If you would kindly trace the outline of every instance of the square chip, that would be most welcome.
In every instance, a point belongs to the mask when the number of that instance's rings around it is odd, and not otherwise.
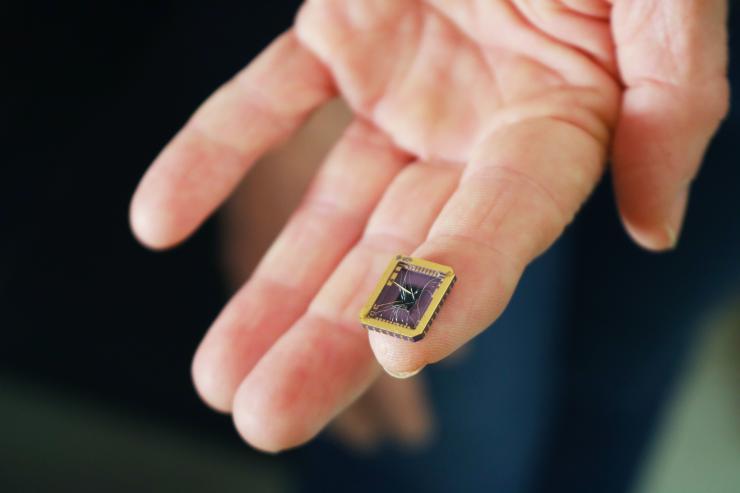
[[[456,279],[453,268],[422,259],[396,255],[387,268],[369,300],[360,313],[360,321],[365,328],[415,342],[422,339],[425,335]]]

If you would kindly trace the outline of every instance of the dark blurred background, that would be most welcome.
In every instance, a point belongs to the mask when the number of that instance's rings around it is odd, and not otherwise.
[[[142,173],[163,145],[207,94],[238,70],[291,23],[298,2],[174,2],[158,0],[117,2],[13,2],[2,7],[3,66],[2,125],[4,146],[0,200],[0,285],[2,369],[0,411],[29,418],[22,423],[0,422],[0,491],[31,491],[72,480],[76,478],[44,477],[65,471],[64,462],[81,469],[78,487],[99,491],[115,490],[116,481],[123,481],[120,491],[130,491],[137,478],[120,478],[95,484],[95,468],[105,467],[96,453],[113,454],[115,450],[89,436],[107,427],[74,418],[77,400],[117,410],[124,416],[181,429],[201,430],[192,437],[207,436],[249,454],[235,433],[230,420],[207,409],[193,391],[189,369],[192,354],[203,333],[228,296],[217,259],[218,248],[212,222],[180,248],[166,254],[151,253],[136,243],[127,226],[128,201]],[[191,489],[185,469],[165,481],[172,481],[172,492]],[[50,408],[59,399],[72,396],[68,413]],[[142,453],[130,444],[123,456]],[[22,404],[13,404],[9,396],[15,392]],[[53,420],[67,431],[44,423]],[[141,485],[156,479],[141,477]]]
[[[165,254],[148,252],[134,241],[127,224],[128,201],[140,177],[165,142],[209,93],[243,66],[291,22],[299,1],[245,2],[151,2],[17,2],[3,7],[3,56],[2,131],[4,137],[0,207],[0,491],[285,491],[291,487],[300,453],[271,458],[251,451],[237,436],[229,418],[212,413],[196,396],[190,380],[190,362],[196,344],[229,295],[221,271],[215,222],[211,221],[183,246]],[[608,186],[602,186],[570,235],[597,230],[596,244],[574,250],[583,260],[574,276],[593,279],[593,266],[604,262],[598,254],[600,244],[619,245],[636,270],[679,272],[688,285],[708,269],[736,272],[737,256],[731,252],[740,231],[737,215],[738,173],[720,164],[709,166],[696,194],[687,226],[686,250],[705,261],[688,263],[675,255],[659,261],[628,244],[612,211],[607,222],[599,211],[612,209]],[[723,130],[724,139],[710,153],[716,163],[736,162],[737,119],[733,115]],[[688,335],[676,347],[676,359],[666,363],[666,383],[695,338]],[[730,280],[703,279],[707,297],[720,299]],[[624,303],[670,304],[660,297],[636,300],[637,291],[626,294]],[[621,264],[616,256],[601,275],[618,277]],[[581,364],[577,353],[569,370],[587,380]],[[598,299],[598,284],[580,283],[580,289]],[[646,334],[636,352],[661,342]],[[703,197],[724,197],[702,210]],[[578,434],[565,426],[551,438],[558,443],[557,434]],[[716,248],[706,248],[706,238],[716,237]]]

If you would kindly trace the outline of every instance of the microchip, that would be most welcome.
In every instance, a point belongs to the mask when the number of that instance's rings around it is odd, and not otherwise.
[[[398,255],[392,260],[381,278],[368,302],[363,308],[360,314],[360,322],[365,328],[410,341],[419,341],[424,337],[456,280],[453,268],[426,260]]]

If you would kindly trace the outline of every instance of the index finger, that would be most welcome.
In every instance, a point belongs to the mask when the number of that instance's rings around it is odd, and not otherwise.
[[[335,94],[331,77],[321,63],[303,47],[290,31],[277,39],[240,73],[215,92],[200,108],[160,154],[144,176],[132,200],[130,218],[133,230],[141,242],[153,248],[165,248],[182,240],[192,233],[231,192],[254,162],[268,150],[288,137],[300,126],[313,110]]]

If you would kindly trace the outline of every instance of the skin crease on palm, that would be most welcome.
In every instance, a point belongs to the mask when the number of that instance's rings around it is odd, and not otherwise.
[[[137,238],[152,248],[167,248],[185,239],[221,204],[259,156],[288,138],[320,106],[339,95],[353,108],[354,119],[321,166],[299,207],[249,279],[221,312],[196,353],[192,371],[198,392],[214,408],[232,413],[239,433],[255,447],[272,452],[305,443],[362,394],[379,375],[378,361],[390,374],[407,377],[444,358],[490,325],[503,311],[526,265],[554,242],[599,181],[609,160],[621,217],[630,235],[642,246],[656,251],[673,247],[678,237],[692,179],[728,104],[726,73],[726,2],[719,0],[317,0],[304,3],[293,27],[203,105],[149,168],[132,200],[131,223]],[[356,316],[389,258],[398,251],[453,266],[460,279],[427,337],[417,344],[362,331]]]

